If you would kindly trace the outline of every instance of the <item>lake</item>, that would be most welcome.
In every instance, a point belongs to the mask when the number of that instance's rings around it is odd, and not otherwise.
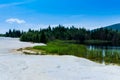
[[[103,46],[105,45],[101,46],[94,45],[90,45],[86,47],[90,50],[100,50],[104,53],[108,51],[115,52],[120,52],[120,46]]]
[[[120,57],[120,46],[103,46],[105,45],[102,46],[94,45],[90,45],[86,47],[89,49],[87,50],[92,51],[93,54],[91,55],[98,56],[96,57],[101,59],[97,61],[100,62],[104,64],[105,62],[109,63],[116,63],[120,61],[118,61]],[[96,54],[101,54],[99,56]],[[113,61],[114,59],[114,62]]]

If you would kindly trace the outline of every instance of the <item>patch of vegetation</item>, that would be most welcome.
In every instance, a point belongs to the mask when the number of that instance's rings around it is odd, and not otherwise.
[[[47,46],[34,46],[33,49],[35,50],[42,51],[42,54],[47,55],[72,55],[74,56],[86,58],[91,60],[97,62],[101,63],[104,62],[107,64],[112,64],[110,63],[115,64],[120,64],[120,53],[115,51],[114,52],[110,51],[106,51],[104,55],[102,51],[103,50],[88,50],[86,46],[85,45],[81,45],[70,43],[68,42],[70,41],[63,41],[58,40],[54,41],[47,43]]]
[[[84,45],[72,44],[66,43],[65,41],[61,41],[57,40],[58,41],[54,41],[47,43],[47,46],[36,46],[32,48],[34,49],[41,50],[45,51],[44,54],[60,55],[74,55],[79,57],[83,57],[84,56],[85,58],[86,54],[84,53],[87,53],[87,49]]]
[[[9,31],[5,33],[5,35],[3,36],[7,37],[18,38],[22,35],[23,35],[24,32],[23,31],[12,29],[14,30],[9,29]]]
[[[5,34],[0,34],[0,37],[5,37]]]
[[[111,63],[116,64],[120,64],[120,52],[114,51],[115,52],[110,51],[108,52],[106,52],[106,57],[105,55],[104,59],[107,64]]]

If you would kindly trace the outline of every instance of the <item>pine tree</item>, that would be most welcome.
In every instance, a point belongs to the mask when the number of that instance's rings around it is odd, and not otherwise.
[[[45,34],[46,33],[42,31],[41,33],[40,40],[41,43],[47,43],[47,39]]]

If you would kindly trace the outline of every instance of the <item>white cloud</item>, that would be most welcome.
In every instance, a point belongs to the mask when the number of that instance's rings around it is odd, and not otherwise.
[[[25,22],[27,21],[16,18],[9,18],[11,19],[7,19],[6,22],[9,23],[15,23],[20,24],[27,23]]]

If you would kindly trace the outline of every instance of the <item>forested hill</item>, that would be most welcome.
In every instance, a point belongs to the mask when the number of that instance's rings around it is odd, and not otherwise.
[[[120,23],[116,23],[118,24],[115,24],[104,27],[105,28],[116,30],[120,30]]]

